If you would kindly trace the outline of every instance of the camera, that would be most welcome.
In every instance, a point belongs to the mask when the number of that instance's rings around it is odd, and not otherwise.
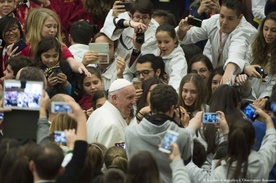
[[[140,44],[143,44],[144,43],[144,39],[145,37],[144,33],[137,33],[136,36],[136,42]]]

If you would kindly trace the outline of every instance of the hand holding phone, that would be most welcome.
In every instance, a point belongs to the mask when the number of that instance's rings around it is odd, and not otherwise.
[[[253,121],[258,117],[258,114],[257,114],[255,109],[248,103],[247,104],[246,103],[242,109],[242,110],[246,115],[247,117]]]
[[[159,149],[161,152],[170,153],[171,151],[171,144],[176,142],[177,139],[179,134],[176,132],[171,130],[167,130],[167,131],[163,139],[159,148]]]

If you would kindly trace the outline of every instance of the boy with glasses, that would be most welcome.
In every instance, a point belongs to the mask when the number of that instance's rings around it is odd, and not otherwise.
[[[136,73],[136,77],[138,77],[141,82],[143,82],[151,78],[155,78],[165,81],[165,65],[162,58],[158,56],[152,55],[154,54],[148,54],[141,56],[137,59],[136,70],[135,75]]]

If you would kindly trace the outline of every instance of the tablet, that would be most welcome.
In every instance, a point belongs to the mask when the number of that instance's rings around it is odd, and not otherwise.
[[[98,61],[92,63],[103,64],[109,64],[109,44],[107,43],[89,43],[89,50],[92,50],[98,52],[99,57]]]
[[[38,111],[40,107],[40,99],[42,95],[43,89],[43,82],[35,81],[30,81],[10,80],[5,80],[4,83],[4,102],[3,106],[4,108],[8,108],[22,110],[33,110]]]

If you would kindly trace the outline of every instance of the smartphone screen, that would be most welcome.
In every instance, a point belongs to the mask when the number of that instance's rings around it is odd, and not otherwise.
[[[117,147],[120,147],[125,149],[125,142],[118,142],[120,143],[115,143],[116,148]]]
[[[218,114],[216,113],[203,113],[203,120],[202,121],[203,123],[212,124],[218,123],[217,116],[218,118]]]
[[[159,150],[166,153],[170,153],[171,151],[171,147],[169,146],[173,143],[175,143],[178,137],[178,133],[174,131],[168,130],[165,135],[161,143],[161,147],[160,145]]]
[[[246,104],[243,108],[243,112],[245,113],[248,118],[250,118],[253,122],[258,116],[259,115],[255,113],[255,109],[249,104]]]
[[[196,18],[190,17],[188,17],[188,21],[187,19],[188,24],[193,25],[199,27],[201,27],[202,23],[202,20]]]
[[[51,112],[54,113],[68,113],[72,112],[71,107],[65,102],[52,102],[51,105]]]
[[[54,142],[58,142],[65,143],[67,142],[64,131],[54,131]]]

